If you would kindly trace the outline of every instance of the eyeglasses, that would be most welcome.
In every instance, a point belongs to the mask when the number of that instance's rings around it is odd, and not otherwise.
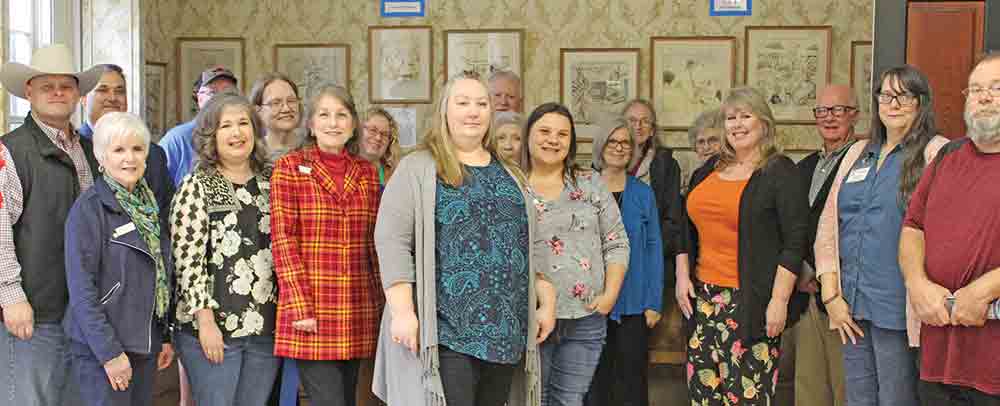
[[[626,121],[633,127],[641,126],[642,127],[650,127],[652,124],[652,120],[649,118],[644,118],[640,119],[634,118],[630,118]]]
[[[607,148],[614,150],[621,148],[624,151],[629,151],[634,147],[627,141],[609,140],[607,143]]]
[[[197,93],[197,95],[202,96],[204,96],[210,98],[217,94],[218,93],[214,90],[209,88],[203,88],[205,89],[200,89]]]
[[[962,93],[966,98],[973,99],[982,99],[987,97],[994,98],[1000,98],[1000,81],[992,83],[989,87],[975,86],[971,86],[963,90]]]
[[[365,126],[364,129],[365,131],[378,136],[387,140],[392,140],[392,135],[390,131],[384,131],[373,126]]]
[[[856,107],[843,105],[835,105],[830,107],[821,106],[813,109],[814,117],[817,118],[823,118],[827,116],[832,113],[834,117],[840,117],[847,113],[852,112],[858,110]]]
[[[286,106],[291,109],[297,109],[300,99],[292,97],[283,100],[279,99],[275,99],[261,105],[266,106],[273,110],[279,110],[282,106]]]
[[[901,106],[911,106],[917,103],[919,97],[910,93],[905,93],[897,95],[892,95],[880,92],[876,93],[876,98],[878,103],[886,105],[891,104],[894,100]]]

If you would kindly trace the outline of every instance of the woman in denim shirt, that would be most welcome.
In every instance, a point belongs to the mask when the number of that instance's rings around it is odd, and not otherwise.
[[[918,372],[916,353],[908,344],[906,291],[898,261],[898,244],[905,209],[925,165],[946,140],[936,136],[931,90],[927,78],[910,65],[890,69],[881,75],[880,85],[871,101],[878,106],[878,115],[873,121],[871,141],[859,141],[847,152],[826,204],[817,233],[816,250],[817,277],[821,280],[823,301],[829,313],[831,329],[839,330],[844,344],[845,385],[848,405],[916,405]]]
[[[600,356],[606,333],[606,319],[618,297],[628,262],[629,247],[619,210],[604,182],[597,174],[582,170],[575,165],[576,137],[571,114],[564,106],[554,103],[546,103],[535,109],[526,121],[521,164],[528,176],[531,197],[537,213],[537,232],[533,241],[535,263],[546,278],[554,284],[557,292],[556,329],[541,346],[542,380],[542,405],[581,405],[588,389]]]

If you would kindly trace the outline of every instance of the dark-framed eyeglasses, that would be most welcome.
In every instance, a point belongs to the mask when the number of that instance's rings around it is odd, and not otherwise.
[[[606,145],[608,149],[616,150],[620,148],[624,151],[628,151],[632,150],[633,146],[629,141],[609,140]]]
[[[986,87],[975,85],[962,90],[962,94],[969,99],[980,99],[988,97],[993,98],[1000,98],[1000,81],[997,81]]]
[[[895,101],[901,106],[911,106],[916,104],[918,100],[918,96],[911,93],[904,93],[897,95],[893,95],[881,92],[875,93],[876,99],[879,104],[888,105]]]
[[[814,117],[817,118],[822,118],[826,117],[831,114],[835,117],[840,117],[847,113],[849,113],[858,110],[857,107],[844,105],[835,105],[830,107],[824,106],[820,106],[813,109]]]

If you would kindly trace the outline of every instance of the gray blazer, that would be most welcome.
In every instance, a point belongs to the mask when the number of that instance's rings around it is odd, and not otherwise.
[[[408,155],[402,160],[385,188],[378,214],[375,231],[375,240],[383,287],[388,288],[399,282],[413,283],[417,315],[419,322],[420,353],[414,354],[403,346],[392,341],[390,332],[391,314],[388,305],[384,310],[378,343],[372,391],[390,406],[446,406],[439,369],[435,270],[435,212],[437,179],[435,162],[429,152],[421,150]],[[535,339],[537,332],[535,280],[539,270],[528,265],[533,271],[529,280],[529,312],[527,345],[524,360],[515,373],[509,402],[509,406],[539,406],[541,394],[539,359]],[[533,241],[536,224],[535,213],[529,197],[526,193],[524,198],[529,226],[529,241]],[[524,185],[511,173],[525,192]]]

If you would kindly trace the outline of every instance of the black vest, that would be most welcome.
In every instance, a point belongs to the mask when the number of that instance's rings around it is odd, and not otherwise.
[[[13,226],[13,232],[16,255],[21,268],[22,286],[33,309],[35,321],[39,323],[60,323],[68,302],[64,254],[64,226],[71,207],[81,192],[75,168],[69,155],[57,147],[29,114],[23,125],[0,139],[10,152],[23,192],[23,210],[18,220]],[[91,141],[81,138],[80,140],[93,176],[98,177],[97,165]]]

